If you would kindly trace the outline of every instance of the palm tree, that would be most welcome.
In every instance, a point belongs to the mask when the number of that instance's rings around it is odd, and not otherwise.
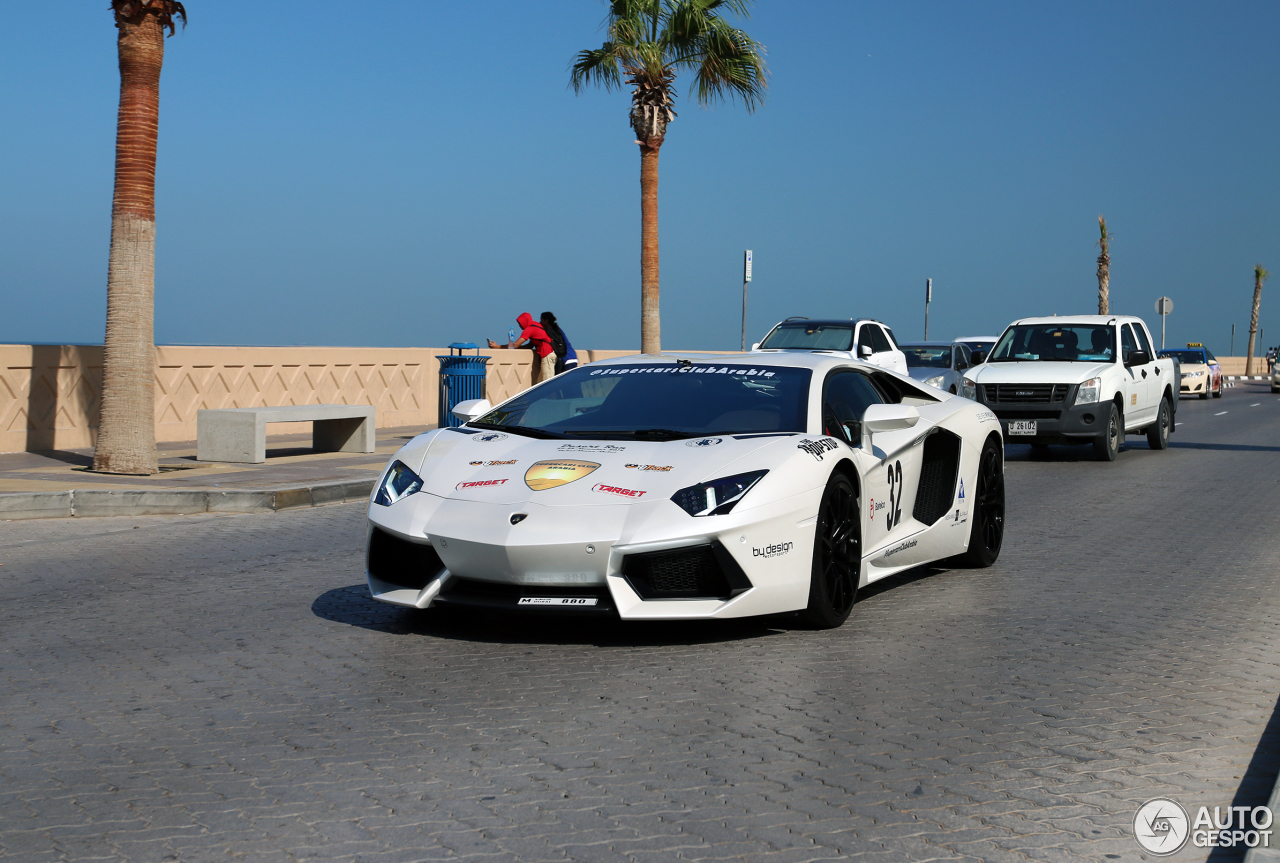
[[[674,118],[674,83],[678,70],[692,71],[696,99],[704,105],[740,97],[748,111],[754,111],[763,98],[767,72],[763,59],[764,47],[720,16],[722,9],[744,18],[749,16],[750,0],[606,0],[609,10],[605,23],[606,40],[599,49],[580,51],[571,67],[571,85],[577,93],[588,85],[603,86],[607,91],[633,84],[630,119],[641,153],[641,198],[642,230],[641,267],[642,294],[641,317],[642,352],[660,353],[658,208],[657,203],[659,153],[669,124]]]
[[[1253,374],[1253,360],[1260,307],[1261,290],[1264,282],[1269,275],[1268,271],[1259,264],[1254,267],[1255,281],[1248,344],[1245,374],[1249,375]]]
[[[121,86],[118,116],[111,242],[109,258],[102,405],[93,469],[111,473],[149,475],[158,472],[154,408],[155,364],[154,331],[155,181],[160,77],[163,60],[165,27],[173,35],[175,15],[186,25],[184,5],[176,0],[111,0],[118,33],[118,52]]]
[[[1100,229],[1100,239],[1098,243],[1101,253],[1097,259],[1098,297],[1098,314],[1103,315],[1109,314],[1109,273],[1110,259],[1109,252],[1110,238],[1104,216],[1100,214],[1098,218]]]

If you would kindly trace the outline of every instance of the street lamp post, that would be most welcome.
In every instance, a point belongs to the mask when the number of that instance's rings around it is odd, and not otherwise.
[[[926,281],[925,323],[924,328],[924,339],[928,341],[929,323],[929,310],[932,294],[932,279],[928,278]]]

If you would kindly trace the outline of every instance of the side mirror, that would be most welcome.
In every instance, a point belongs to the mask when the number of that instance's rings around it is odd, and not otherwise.
[[[1144,365],[1150,363],[1151,359],[1149,355],[1146,351],[1138,350],[1130,352],[1126,365],[1131,366]]]
[[[872,450],[871,436],[875,433],[908,429],[915,426],[921,418],[918,409],[909,405],[893,404],[873,404],[866,408],[861,423],[863,449],[870,454]]]
[[[464,421],[469,421],[477,419],[490,411],[492,407],[491,403],[486,399],[476,399],[461,402],[454,407],[452,411],[454,416]]]
[[[760,343],[756,342],[758,343],[753,343],[751,347],[751,351],[755,351],[759,349],[760,345]]]
[[[969,365],[964,359],[963,355],[958,355],[956,358],[955,370],[960,371],[968,369]]]
[[[972,365],[975,366],[984,362],[986,358],[986,353],[979,351],[971,354]]]
[[[865,359],[871,357],[873,354],[873,349],[868,345],[860,345],[858,348],[858,356]]]

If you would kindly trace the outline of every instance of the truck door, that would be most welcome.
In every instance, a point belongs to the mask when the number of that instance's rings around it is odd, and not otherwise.
[[[1165,381],[1159,364],[1157,355],[1150,340],[1146,327],[1142,324],[1133,324],[1140,349],[1146,352],[1150,361],[1141,367],[1139,374],[1145,375],[1144,380],[1146,384],[1146,409],[1143,420],[1153,421],[1157,416],[1166,383],[1172,383],[1175,394],[1181,383],[1177,381]],[[1172,411],[1177,406],[1171,406]]]
[[[1126,431],[1144,425],[1151,412],[1148,405],[1148,388],[1146,366],[1131,366],[1131,355],[1141,350],[1131,323],[1124,323],[1121,329],[1121,354],[1124,367],[1124,423]]]

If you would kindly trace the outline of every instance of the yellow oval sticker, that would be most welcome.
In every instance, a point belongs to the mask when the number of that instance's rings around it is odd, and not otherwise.
[[[527,486],[534,491],[540,491],[571,483],[588,475],[600,466],[600,464],[586,461],[572,460],[549,460],[536,462],[528,469],[524,477]]]

